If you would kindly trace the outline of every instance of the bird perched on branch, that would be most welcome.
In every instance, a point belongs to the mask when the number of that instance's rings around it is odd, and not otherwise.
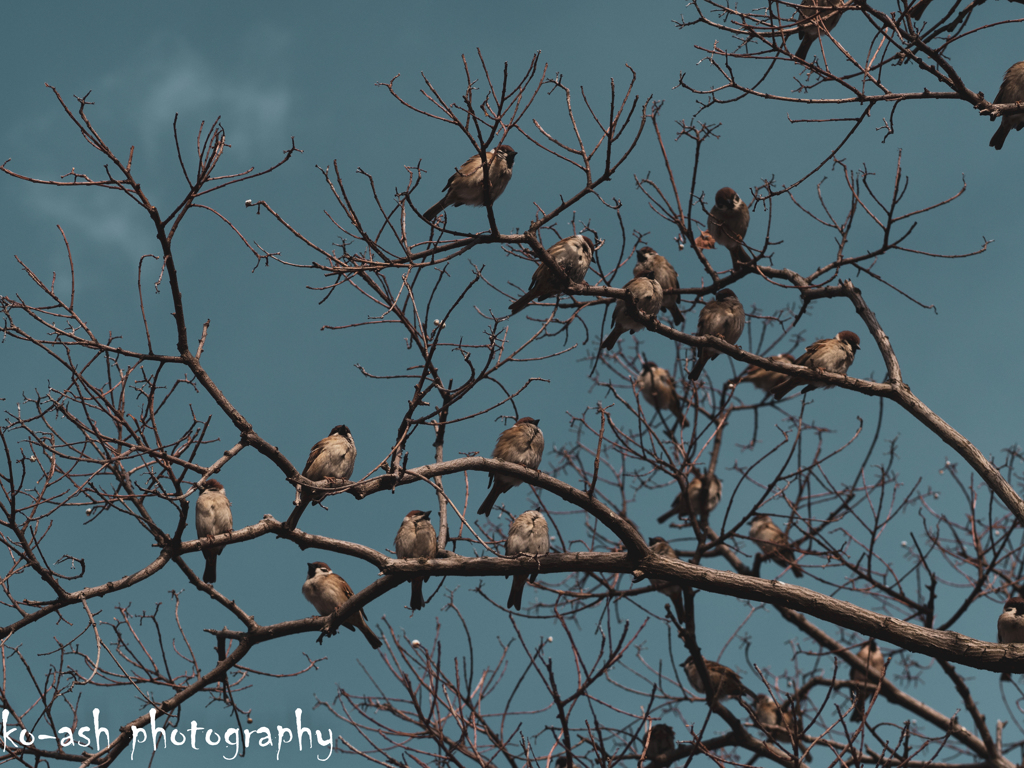
[[[319,562],[308,563],[308,576],[302,587],[302,592],[304,596],[322,616],[329,616],[351,599],[355,593],[343,578],[332,572],[327,563]],[[359,610],[345,619],[341,624],[351,631],[359,629],[373,648],[378,650],[383,644],[368,626],[363,611]]]
[[[750,214],[747,206],[732,188],[725,187],[716,192],[715,203],[709,214],[708,231],[717,243],[727,249],[730,253],[734,267],[749,260],[743,249],[744,239],[750,222]]]
[[[670,726],[664,723],[658,723],[653,725],[650,731],[647,743],[646,753],[648,760],[670,752],[674,750],[676,743],[674,729]]]
[[[436,557],[438,548],[437,535],[430,521],[431,511],[412,510],[405,517],[396,535],[394,543],[396,557],[402,559],[432,559]],[[412,589],[409,608],[414,611],[424,608],[422,585],[430,576],[414,576],[411,580]]]
[[[754,517],[750,529],[750,538],[755,541],[765,556],[769,559],[784,567],[790,567],[794,576],[800,578],[805,574],[795,560],[792,548],[785,533],[776,525],[768,515],[761,514]]]
[[[722,289],[716,295],[716,300],[707,303],[699,315],[697,335],[717,336],[734,345],[741,336],[745,323],[745,314],[744,309],[732,289]],[[698,378],[707,362],[717,357],[719,353],[706,345],[700,349],[697,361],[689,373],[689,378],[692,382]]]
[[[781,728],[789,733],[793,733],[794,719],[791,713],[781,706],[769,696],[765,694],[760,694],[755,697],[754,708],[754,719],[762,729],[767,730]]]
[[[224,486],[216,479],[208,479],[202,485],[203,489],[196,502],[195,515],[196,530],[198,538],[208,538],[232,531],[233,523],[230,502],[226,496]],[[223,551],[224,545],[209,547],[202,551],[207,564],[204,570],[203,581],[210,584],[215,583],[217,576],[216,566],[218,555]]]
[[[650,582],[652,586],[670,599],[675,609],[679,623],[685,623],[685,609],[682,594],[682,587],[678,584],[660,579],[651,578]],[[660,556],[678,559],[674,548],[661,536],[651,538],[649,542],[652,552]]]
[[[1024,60],[1013,65],[1006,71],[1000,88],[993,103],[998,104],[1009,104],[1024,101]],[[989,145],[1000,151],[1011,129],[1020,130],[1024,125],[1024,113],[1002,116],[1000,126],[992,137]],[[995,120],[996,116],[991,116],[989,120]]]
[[[786,374],[780,373],[763,368],[755,364],[751,364],[743,373],[731,382],[734,386],[747,381],[765,392],[769,392],[776,386],[788,378]],[[794,363],[792,354],[784,353],[768,358],[773,361]]]
[[[519,464],[530,469],[538,469],[544,447],[544,437],[538,426],[539,420],[529,417],[522,417],[511,427],[503,431],[499,437],[491,457],[509,463]],[[523,480],[498,472],[491,472],[488,477],[491,490],[478,510],[478,514],[488,516],[499,495],[521,484]]]
[[[690,656],[682,665],[690,683],[699,693],[705,693],[712,699],[734,698],[753,693],[743,685],[737,673],[729,667],[716,662],[705,659],[704,664],[706,668],[711,688],[710,692],[706,691],[694,658]]]
[[[845,6],[844,0],[803,0],[799,9],[800,20],[798,26],[801,43],[796,52],[795,57],[805,61],[813,43],[818,40],[824,32],[829,32],[836,27]]]
[[[683,413],[680,399],[675,387],[675,382],[667,370],[658,366],[653,361],[646,361],[637,380],[637,387],[646,402],[659,410],[667,409],[685,425],[687,421]]]
[[[640,314],[656,315],[661,307],[663,298],[663,290],[660,284],[656,281],[647,277],[635,277],[624,286],[637,310]],[[628,331],[632,334],[645,327],[640,321],[632,317],[624,299],[619,299],[616,303],[612,317],[614,325],[613,329],[600,346],[604,349],[612,349],[615,343],[622,334]]]
[[[1024,643],[1024,598],[1018,597],[1011,597],[1005,603],[1003,611],[998,618],[997,627],[998,643]],[[1012,678],[1008,671],[1001,674],[1002,681],[1008,681]]]
[[[529,510],[514,519],[510,527],[506,543],[506,556],[515,557],[522,554],[539,556],[547,554],[550,548],[549,531],[547,521],[539,511]],[[537,574],[517,574],[513,576],[513,581],[507,603],[508,608],[521,609],[522,594],[527,580],[535,583]]]
[[[347,481],[353,473],[356,449],[351,432],[345,425],[338,425],[333,428],[328,436],[317,442],[311,450],[302,474],[307,480],[320,481],[331,478]],[[285,524],[285,528],[292,530],[296,527],[302,514],[309,503],[317,503],[327,495],[324,491],[317,491],[301,485],[296,485],[295,507]]]
[[[566,274],[570,281],[576,283],[583,282],[589,268],[595,249],[595,244],[590,238],[582,235],[575,235],[558,241],[547,251],[551,258]],[[563,288],[561,280],[547,264],[542,262],[538,266],[532,278],[530,286],[526,294],[508,306],[513,315],[525,308],[530,302],[550,298],[559,294]]]
[[[877,646],[873,638],[861,648],[857,658],[862,662],[878,677],[884,676],[885,667],[884,656]],[[854,692],[854,711],[851,719],[857,723],[863,720],[865,706],[864,701],[871,698],[871,693],[858,687]],[[854,667],[851,671],[851,680],[863,682],[874,682],[873,677]]]
[[[423,217],[428,221],[432,221],[448,206],[458,207],[463,205],[484,206],[487,202],[484,187],[483,164],[479,153],[469,158],[448,180],[445,186],[446,193],[443,198],[428,210]],[[504,191],[512,175],[513,164],[517,153],[512,147],[503,144],[487,153],[488,179],[490,190],[490,203],[496,201]]]
[[[659,254],[652,248],[644,246],[636,252],[637,263],[634,267],[633,273],[634,277],[644,276],[656,280],[663,289],[663,296],[661,304],[661,310],[670,312],[674,323],[678,326],[682,326],[684,322],[684,317],[678,306],[681,300],[681,295],[677,293],[671,295],[668,291],[679,289],[678,274],[665,257]]]
[[[806,347],[805,353],[798,358],[794,364],[818,370],[845,375],[860,347],[859,335],[851,331],[842,331],[833,338],[819,340]],[[806,393],[816,388],[833,388],[832,384],[811,383],[798,376],[789,376],[782,382],[776,385],[772,390],[775,399],[779,400],[800,384],[807,384],[802,392]]]
[[[706,473],[697,476],[690,480],[686,490],[687,500],[687,506],[691,515],[696,514],[700,520],[706,521],[709,514],[720,502],[722,494],[722,483],[715,475]]]

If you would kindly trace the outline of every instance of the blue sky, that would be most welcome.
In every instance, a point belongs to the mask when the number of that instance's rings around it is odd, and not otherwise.
[[[535,51],[570,89],[582,115],[581,87],[596,104],[605,106],[611,78],[620,94],[636,70],[635,94],[664,101],[660,120],[677,173],[688,179],[693,155],[686,140],[672,141],[675,120],[690,119],[696,97],[676,87],[681,72],[704,88],[719,81],[694,45],[711,46],[706,30],[676,28],[673,21],[692,11],[680,3],[539,3],[187,4],[168,6],[122,3],[4,6],[2,157],[15,172],[52,179],[75,169],[102,176],[102,160],[88,149],[44,82],[68,100],[88,92],[94,126],[123,157],[134,146],[134,169],[157,205],[167,211],[184,192],[173,147],[172,120],[187,149],[203,121],[222,119],[231,148],[217,171],[234,172],[275,163],[293,138],[303,153],[274,174],[220,193],[210,201],[252,241],[294,263],[314,257],[268,216],[243,207],[245,199],[264,199],[298,229],[328,248],[339,236],[323,212],[339,213],[318,170],[336,161],[359,206],[371,203],[357,168],[372,174],[386,198],[406,184],[406,167],[421,163],[428,173],[416,196],[421,211],[436,200],[445,179],[473,151],[458,131],[407,111],[378,84],[399,75],[397,91],[423,107],[421,71],[453,101],[463,90],[461,53],[473,63],[478,46],[493,72],[506,60],[513,75],[523,71]],[[908,247],[921,252],[961,253],[992,240],[985,255],[942,262],[908,252],[885,256],[877,270],[888,280],[935,310],[921,308],[865,276],[856,281],[888,334],[913,392],[991,457],[1018,440],[1019,420],[1002,403],[1015,401],[1023,330],[1016,295],[1020,226],[1018,165],[1024,137],[1013,133],[1000,154],[986,146],[994,126],[959,101],[907,103],[896,111],[895,133],[883,141],[888,109],[878,109],[840,156],[852,171],[868,166],[877,195],[889,199],[897,161],[909,183],[904,212],[968,190],[956,203],[920,217]],[[373,313],[368,303],[339,298],[320,304],[318,272],[260,266],[226,226],[204,211],[193,211],[175,242],[193,343],[207,317],[212,326],[203,361],[233,403],[300,467],[310,446],[339,422],[351,426],[359,449],[358,477],[387,453],[408,395],[396,382],[368,383],[355,366],[392,375],[408,364],[393,328],[344,333],[323,330]],[[4,239],[0,252],[0,293],[30,295],[14,255],[66,291],[69,281],[60,225],[75,256],[78,309],[98,335],[123,334],[125,346],[141,346],[136,273],[138,258],[157,249],[146,213],[116,192],[31,187],[6,178],[0,180]],[[718,187],[730,184],[744,197],[766,177],[788,184],[814,166],[848,127],[790,122],[789,118],[846,116],[835,107],[813,110],[748,98],[701,115],[723,125],[703,150],[697,186],[711,198]],[[374,674],[384,669],[346,632],[320,649],[309,635],[257,649],[246,665],[282,674],[302,666],[302,653],[330,657],[315,673],[266,682],[250,703],[267,722],[280,722],[363,675],[350,652]],[[263,539],[224,553],[220,567],[224,591],[246,596],[262,624],[310,615],[298,593],[310,555],[280,541]],[[634,231],[676,263],[684,283],[701,279],[692,251],[674,252],[670,232],[635,190],[634,176],[665,180],[652,134],[647,132],[633,157],[602,195],[624,201],[626,243],[609,212],[591,198],[573,212],[607,239],[605,260],[634,245]],[[540,417],[549,450],[574,443],[569,417],[605,397],[587,382],[583,348],[553,362],[507,373],[509,387],[543,375],[517,403],[520,412]],[[417,488],[357,503],[343,496],[307,513],[327,535],[387,549],[404,512],[433,498]],[[578,186],[578,178],[522,140],[513,180],[496,210],[502,230],[525,229],[539,204],[549,209]],[[262,458],[248,451],[222,473],[238,526],[290,511],[289,489]],[[833,236],[781,199],[773,215],[774,263],[805,271],[834,255]],[[950,491],[939,471],[952,452],[917,423],[888,404],[883,438],[898,437],[903,478]],[[800,323],[807,342],[851,327],[866,342],[850,374],[882,380],[883,362],[848,303],[820,302]],[[980,50],[1013,51],[1009,27],[963,43],[955,65],[969,86],[993,98],[1009,61],[978,54]],[[1,347],[4,409],[60,372],[10,341]],[[229,621],[168,568],[135,598],[137,608],[184,587],[183,609],[193,629]],[[860,413],[871,423],[878,404],[836,390],[815,395],[814,414],[845,440]],[[526,286],[533,268],[488,245],[469,256],[498,287]],[[409,617],[402,588],[367,608],[371,621],[384,616],[412,637],[434,633],[434,610]],[[816,210],[815,183],[840,216],[848,207],[841,167],[828,166],[795,193],[799,203]],[[449,451],[489,453],[502,425],[490,416],[451,429]],[[154,338],[172,350],[167,291],[153,292],[158,273],[151,260],[142,282]],[[119,560],[92,554],[87,581],[118,577],[147,562],[153,554],[146,544]],[[793,293],[748,279],[737,290],[746,305],[769,311],[796,300]],[[480,286],[452,328],[478,344],[484,328],[469,306],[502,308],[500,295]],[[100,550],[125,534],[109,515],[72,533]],[[544,91],[530,114],[549,129],[565,132],[564,102]],[[673,491],[665,489],[635,503],[642,525],[668,507]],[[937,87],[925,74],[907,67],[892,74],[894,91]],[[357,590],[377,575],[366,563],[332,557]],[[126,696],[96,700],[115,723],[132,716],[138,702]],[[878,231],[861,212],[849,250],[877,248]],[[483,606],[491,645],[513,636],[506,618]],[[225,418],[215,415],[213,431],[223,439],[203,457],[210,463],[236,439]],[[463,227],[483,227],[483,212],[464,207],[448,214]],[[221,714],[196,698],[187,715],[216,723]],[[667,339],[648,339],[645,350],[655,360],[674,354]],[[995,604],[976,611],[987,639],[994,635]],[[523,341],[535,326],[519,318],[509,324],[510,341]],[[767,214],[753,211],[749,238],[764,240]],[[429,439],[414,443],[410,466],[430,461]],[[522,511],[530,498],[522,487],[507,495],[510,510]],[[468,505],[483,497],[481,477],[473,476]],[[726,641],[732,627],[703,636],[709,646]],[[476,581],[448,582],[468,599]],[[121,594],[101,601],[109,613],[129,598]],[[850,24],[851,49],[868,39]],[[648,648],[653,657],[665,652],[660,635]],[[468,262],[452,267],[459,280],[470,275]],[[198,764],[211,765],[221,757],[201,751]],[[196,410],[209,413],[213,404],[196,395]],[[494,395],[493,389],[468,402],[466,410]],[[339,728],[334,718],[319,714],[320,726]],[[561,235],[572,229],[568,214],[559,221]],[[790,70],[770,83],[784,89]],[[488,591],[503,600],[504,581]],[[524,623],[535,636],[552,631]]]

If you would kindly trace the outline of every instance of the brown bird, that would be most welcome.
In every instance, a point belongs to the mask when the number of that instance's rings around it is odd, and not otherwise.
[[[878,677],[884,677],[885,663],[883,655],[872,638],[865,644],[857,655],[859,660],[866,665]],[[854,711],[851,719],[857,723],[863,720],[864,712],[864,702],[872,697],[872,693],[868,690],[859,688],[854,690],[853,696],[854,700]],[[866,673],[856,668],[851,668],[851,680],[855,681],[875,683],[874,679]]]
[[[750,261],[743,249],[744,240],[749,224],[750,216],[748,207],[731,187],[723,187],[716,193],[714,206],[709,213],[708,231],[717,243],[727,249],[730,253],[734,267],[741,262]]]
[[[428,221],[432,221],[448,206],[458,207],[468,205],[480,207],[487,204],[484,188],[483,165],[478,152],[467,160],[448,180],[445,186],[446,193],[442,199],[428,210],[423,217]],[[490,203],[496,201],[504,191],[511,177],[513,165],[517,152],[509,146],[503,144],[487,153],[488,179],[490,190]]]
[[[1011,104],[1024,101],[1024,60],[1013,65],[1006,71],[1000,88],[993,103],[998,104]],[[1000,151],[1011,129],[1020,130],[1024,125],[1024,112],[1012,115],[1004,115],[1001,119],[1001,124],[991,139],[989,145]],[[991,116],[989,120],[995,120],[996,116]]]
[[[789,377],[787,375],[763,368],[752,363],[742,374],[733,381],[734,386],[744,382],[750,382],[763,391],[768,392]],[[793,356],[787,353],[772,356],[768,359],[779,362],[783,361],[791,363],[795,362]]]
[[[720,480],[714,474],[709,477],[705,474],[693,478],[689,483],[687,489],[687,502],[691,514],[696,513],[701,520],[707,520],[709,513],[715,509],[721,499],[722,487]]]
[[[656,315],[661,307],[664,295],[661,285],[656,281],[646,277],[635,277],[624,286],[635,305],[636,310],[642,314],[651,315]],[[613,313],[614,328],[601,345],[602,349],[612,349],[615,343],[622,334],[628,331],[632,334],[644,328],[643,324],[631,316],[624,299],[618,299]]]
[[[734,345],[741,336],[745,323],[745,315],[743,307],[732,290],[724,289],[716,293],[716,300],[706,303],[699,316],[697,335],[708,336],[717,336]],[[719,353],[710,347],[706,346],[700,349],[697,360],[689,374],[689,378],[692,382],[697,379],[708,361],[716,358]]]
[[[663,289],[663,298],[661,304],[661,310],[670,312],[674,323],[678,326],[682,326],[684,322],[684,317],[678,306],[681,300],[681,295],[677,293],[670,295],[667,291],[679,289],[678,274],[665,257],[661,256],[652,248],[644,246],[636,252],[637,262],[633,271],[634,277],[644,276],[656,280]]]
[[[765,556],[783,567],[790,567],[794,576],[800,578],[805,574],[795,560],[792,548],[785,533],[776,525],[768,515],[760,514],[754,517],[750,529],[750,538],[755,541]]]
[[[437,535],[430,521],[431,511],[412,510],[405,517],[396,535],[394,543],[396,557],[402,559],[434,559],[437,555]],[[421,609],[425,605],[422,592],[422,585],[430,576],[416,576],[411,579],[412,588],[409,608],[414,611]]]
[[[594,242],[588,237],[581,235],[575,235],[563,239],[554,244],[548,251],[549,256],[565,272],[567,277],[574,283],[582,283],[589,269],[595,248]],[[562,281],[547,264],[542,262],[538,266],[532,278],[529,290],[524,296],[510,304],[509,308],[513,315],[525,308],[530,302],[550,298],[560,294],[563,288]]]
[[[327,563],[319,562],[308,563],[308,576],[302,587],[302,594],[314,607],[321,616],[330,616],[354,596],[353,590],[343,578],[333,573]],[[368,627],[364,613],[361,609],[347,618],[342,624],[352,631],[359,629],[373,648],[377,649],[382,646],[382,642]]]
[[[794,57],[805,61],[813,43],[825,32],[830,32],[837,24],[845,6],[843,0],[803,0],[799,9],[800,20],[798,26],[801,43]]]
[[[684,416],[680,399],[675,387],[675,383],[668,371],[658,366],[654,362],[646,361],[637,380],[637,387],[644,400],[654,407],[659,410],[668,409],[675,417],[683,422],[685,426],[687,420]]]
[[[226,496],[224,486],[216,479],[208,479],[202,485],[203,489],[196,502],[195,515],[195,522],[198,538],[208,538],[232,531],[233,523],[230,502]],[[203,577],[203,581],[210,584],[215,583],[217,576],[216,565],[218,555],[224,550],[224,544],[216,547],[209,547],[202,550],[206,563]]]
[[[709,697],[713,699],[735,698],[745,695],[752,695],[752,692],[743,685],[737,673],[728,667],[719,663],[705,659],[704,664],[707,671],[711,689]],[[695,659],[691,656],[682,665],[690,683],[699,693],[706,693]]]
[[[334,427],[329,435],[316,443],[311,450],[302,474],[307,480],[318,481],[333,478],[347,481],[353,473],[356,449],[350,430],[343,424]],[[294,530],[302,514],[309,503],[317,503],[327,495],[324,491],[316,491],[297,484],[296,488],[295,507],[285,524],[285,529]]]
[[[507,462],[521,465],[534,470],[539,466],[544,447],[544,437],[538,426],[539,420],[524,416],[500,435],[492,454],[492,458]],[[520,479],[497,472],[490,472],[489,483],[491,490],[478,510],[478,514],[488,516],[499,495],[523,483]]]
[[[858,335],[851,331],[841,331],[836,337],[816,341],[806,348],[805,352],[793,364],[818,370],[845,375],[854,359],[856,351],[860,349],[860,340]],[[772,393],[777,401],[801,384],[807,384],[801,392],[806,393],[818,387],[826,389],[833,388],[833,384],[824,384],[810,383],[798,376],[791,376],[773,388]]]
[[[510,527],[506,543],[506,556],[515,557],[521,554],[540,556],[547,554],[550,548],[548,525],[545,518],[539,511],[529,510],[514,519]],[[515,574],[507,603],[508,608],[521,609],[523,591],[528,578],[531,583],[536,581],[537,574]]]
[[[650,582],[652,586],[670,599],[675,609],[679,623],[683,624],[685,620],[685,609],[682,594],[682,587],[678,584],[651,577]],[[661,536],[652,538],[648,541],[652,551],[657,555],[674,559],[678,559],[675,549]]]
[[[666,754],[673,751],[676,745],[674,730],[671,726],[663,723],[657,723],[651,728],[647,742],[646,755],[649,760],[655,757]]]
[[[766,694],[760,694],[755,697],[754,708],[754,717],[757,724],[765,731],[780,728],[790,733],[793,733],[794,720],[792,715]]]
[[[1005,602],[1003,611],[998,618],[997,627],[997,637],[999,643],[1024,643],[1024,600],[1020,597],[1011,597]],[[1008,671],[1001,674],[1001,680],[1007,681],[1011,680],[1011,675]]]

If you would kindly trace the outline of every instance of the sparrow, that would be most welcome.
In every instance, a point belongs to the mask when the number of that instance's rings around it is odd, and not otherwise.
[[[739,697],[745,695],[752,695],[752,692],[743,685],[737,673],[728,667],[719,663],[705,659],[704,661],[712,691],[708,696],[713,699]],[[704,685],[692,655],[682,665],[691,685],[700,693],[705,693]]]
[[[799,9],[800,20],[798,26],[801,43],[795,54],[796,58],[805,60],[813,43],[818,40],[823,31],[830,32],[837,24],[844,8],[845,3],[841,0],[803,0]]]
[[[302,592],[304,596],[322,616],[329,616],[346,603],[355,593],[345,580],[333,572],[325,562],[308,562],[308,576],[302,587]],[[371,631],[366,622],[365,614],[360,610],[346,619],[343,623],[350,631],[360,630],[373,648],[378,649],[383,645],[378,637]]]
[[[717,336],[734,345],[741,336],[745,323],[745,315],[743,307],[731,289],[723,289],[716,294],[716,300],[706,303],[699,316],[697,335]],[[697,379],[708,361],[716,358],[719,353],[710,347],[702,347],[699,352],[697,361],[689,373],[689,378],[692,382]]]
[[[517,420],[513,426],[503,431],[499,437],[492,454],[492,458],[534,469],[539,466],[544,447],[544,437],[538,426],[539,420],[529,417],[524,417]],[[489,472],[489,486],[491,490],[478,510],[478,514],[488,516],[499,495],[522,483],[520,479],[497,472]]]
[[[806,347],[806,351],[793,364],[819,370],[845,375],[853,361],[856,352],[860,347],[859,335],[851,331],[841,331],[833,338],[819,340]],[[777,401],[801,384],[807,385],[801,392],[806,393],[818,387],[828,389],[835,385],[810,383],[797,376],[789,376],[771,390]]]
[[[747,381],[753,384],[758,388],[769,393],[773,388],[787,379],[788,375],[762,368],[752,363],[740,376],[733,380],[734,385]],[[790,354],[784,353],[773,356],[768,359],[778,362],[783,361],[793,363],[795,358]]]
[[[652,248],[644,246],[636,252],[637,262],[633,271],[634,277],[644,276],[656,280],[660,285],[664,292],[679,289],[678,274],[665,257],[661,256]],[[684,317],[678,306],[681,300],[681,294],[663,293],[663,298],[661,304],[661,311],[669,311],[676,325],[681,326],[684,322]]]
[[[706,520],[710,512],[714,510],[720,501],[722,494],[722,486],[720,480],[715,476],[700,475],[692,479],[687,486],[687,505],[691,514],[695,512],[701,520]]]
[[[344,425],[338,425],[333,428],[328,436],[315,444],[310,452],[302,474],[307,480],[320,481],[329,478],[349,479],[353,473],[356,449],[350,430]],[[303,512],[310,502],[317,503],[325,497],[325,492],[312,490],[300,485],[296,485],[295,507],[285,524],[285,529],[294,530]]]
[[[1024,60],[1013,65],[1006,71],[1000,88],[993,103],[1000,104],[1009,104],[1024,101]],[[1001,118],[1001,124],[990,141],[990,146],[1000,150],[1011,129],[1021,130],[1024,125],[1024,113],[1005,115]],[[990,120],[995,120],[996,116],[991,116]]]
[[[513,557],[523,554],[540,556],[547,554],[550,548],[549,534],[547,521],[539,511],[529,510],[514,519],[510,527],[506,543],[506,556]],[[523,590],[528,579],[535,583],[537,574],[515,574],[506,607],[520,610]]]
[[[647,277],[635,277],[623,286],[628,293],[639,312],[648,315],[656,315],[661,307],[663,300],[663,289],[658,282]],[[612,317],[614,325],[613,330],[603,342],[600,348],[611,349],[620,336],[628,330],[632,334],[645,327],[642,323],[631,316],[624,299],[619,299],[616,303]]]
[[[394,543],[396,557],[402,559],[434,559],[437,554],[437,535],[430,521],[431,511],[412,510],[405,517],[396,535]],[[409,607],[415,612],[425,606],[422,593],[422,585],[430,576],[416,576],[411,579],[412,589]]]
[[[793,551],[786,535],[772,520],[768,515],[761,514],[754,517],[750,529],[750,537],[758,546],[767,558],[784,567],[790,567],[794,576],[800,578],[805,574],[794,559]]]
[[[998,643],[1024,643],[1024,600],[1020,597],[1011,597],[1006,602],[997,622]],[[1004,672],[1001,676],[1001,680],[1008,681],[1012,678],[1009,672]]]
[[[675,738],[674,729],[669,725],[662,723],[657,723],[651,728],[647,744],[646,753],[648,759],[671,752],[675,749]]]
[[[595,248],[594,242],[588,237],[581,235],[575,235],[558,241],[547,251],[552,259],[566,274],[571,282],[581,283],[588,272]],[[535,271],[528,291],[524,296],[510,304],[509,308],[513,315],[525,308],[531,301],[546,299],[559,295],[563,287],[561,280],[548,265],[542,262]]]
[[[671,600],[676,611],[678,621],[681,625],[685,620],[685,609],[682,594],[682,587],[677,584],[659,579],[651,578],[650,582],[653,587],[665,595]],[[652,552],[661,556],[677,559],[675,549],[661,536],[651,538],[649,542]]]
[[[709,213],[708,231],[717,243],[728,249],[734,263],[750,261],[743,250],[743,242],[748,228],[750,217],[748,208],[733,189],[725,186],[716,193],[714,206]]]
[[[428,221],[432,221],[448,206],[459,207],[463,205],[483,206],[488,202],[485,198],[482,163],[480,155],[475,153],[449,178],[444,188],[446,192],[443,198],[428,210],[423,217]],[[504,191],[511,177],[516,151],[509,146],[503,144],[487,153],[488,177],[490,192],[490,203],[496,201]]]
[[[196,502],[195,515],[196,530],[198,538],[207,538],[232,531],[233,527],[231,505],[225,493],[224,486],[216,479],[208,479],[202,485],[203,489]],[[217,580],[216,569],[217,557],[223,551],[224,545],[204,549],[203,553],[206,563],[203,578],[204,582],[212,584]]]
[[[646,361],[637,380],[637,387],[646,402],[659,410],[668,409],[674,416],[685,424],[687,420],[683,412],[681,402],[675,387],[675,382],[666,369],[657,366],[654,362]]]
[[[761,728],[765,730],[780,728],[792,733],[794,721],[792,715],[766,694],[758,694],[754,702],[754,719]]]
[[[862,648],[858,654],[858,659],[868,666],[878,677],[884,676],[885,664],[883,655],[872,638]],[[857,688],[854,692],[854,711],[852,717],[853,722],[859,722],[863,720],[864,712],[864,700],[871,697],[870,691]],[[857,669],[851,669],[851,681],[874,682],[867,674]]]

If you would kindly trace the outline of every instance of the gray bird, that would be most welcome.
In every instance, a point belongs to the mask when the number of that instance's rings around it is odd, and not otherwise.
[[[731,344],[735,344],[741,336],[745,323],[745,314],[744,309],[732,289],[723,289],[716,294],[716,300],[707,303],[699,315],[697,335],[717,336]],[[697,360],[689,374],[689,379],[694,382],[700,375],[707,362],[716,358],[720,354],[709,346],[700,349]]]
[[[499,437],[491,457],[509,463],[518,464],[531,469],[537,469],[540,463],[544,447],[544,437],[538,426],[539,420],[529,417],[522,417],[511,427],[503,431]],[[490,472],[489,477],[490,491],[478,510],[478,514],[488,516],[499,495],[522,483],[520,479],[497,472]]]
[[[437,535],[430,521],[431,511],[412,510],[405,517],[396,535],[394,543],[396,557],[402,559],[434,559],[437,555]],[[411,588],[410,609],[414,611],[421,609],[425,605],[422,592],[422,585],[430,576],[416,576],[411,579]]]
[[[661,308],[664,294],[661,285],[656,281],[647,277],[635,277],[627,283],[624,287],[630,296],[638,311],[643,314],[656,315]],[[643,324],[631,316],[624,299],[618,299],[613,312],[613,329],[600,347],[604,349],[612,349],[620,336],[627,331],[633,333],[644,328]]]
[[[1009,104],[1024,101],[1024,60],[1013,65],[1006,71],[1000,88],[993,103],[998,104]],[[1001,119],[1001,124],[991,139],[989,145],[1000,151],[1011,129],[1020,130],[1024,125],[1024,112],[1012,115],[1004,115]],[[996,120],[995,116],[991,116],[990,120]]]
[[[486,204],[484,188],[483,164],[479,154],[474,154],[449,178],[445,186],[446,193],[442,199],[428,210],[424,216],[427,221],[432,221],[448,206],[458,207],[465,205],[481,207]],[[490,203],[496,201],[504,191],[511,177],[516,151],[509,146],[503,144],[487,153],[488,179],[490,190]]]
[[[539,511],[529,510],[516,517],[510,527],[506,543],[506,556],[513,557],[523,554],[539,556],[547,554],[550,548],[550,542],[547,521]],[[521,609],[523,590],[527,581],[535,582],[537,573],[531,574],[518,574],[513,576],[513,581],[507,603],[508,608]]]
[[[806,351],[793,364],[809,368],[844,375],[854,360],[855,354],[860,349],[860,340],[858,335],[851,331],[842,331],[833,338],[819,340],[806,347]],[[818,387],[825,389],[831,388],[835,385],[811,383],[798,376],[789,376],[782,382],[776,385],[772,390],[775,399],[779,400],[800,384],[807,384],[801,392],[806,393]]]
[[[203,489],[196,502],[195,515],[195,522],[198,538],[207,538],[232,531],[233,523],[230,502],[226,496],[224,486],[216,479],[208,479],[203,484]],[[217,576],[216,566],[218,555],[223,551],[224,545],[209,547],[202,551],[207,564],[204,570],[203,581],[210,584],[215,583]]]
[[[328,436],[317,442],[311,450],[302,474],[307,480],[318,481],[333,478],[347,481],[353,473],[356,449],[350,430],[344,425],[338,425],[333,428]],[[310,502],[315,503],[325,498],[326,492],[313,490],[300,485],[296,485],[295,507],[285,524],[285,529],[294,530],[303,512]]]
[[[661,311],[669,311],[676,325],[681,327],[684,323],[684,317],[678,306],[681,300],[681,295],[677,293],[670,295],[667,291],[679,289],[678,274],[665,257],[659,254],[652,248],[644,246],[636,252],[637,263],[634,267],[633,273],[634,277],[644,276],[656,280],[663,289],[663,297],[661,305]]]
[[[741,262],[748,262],[749,260],[743,249],[744,240],[750,221],[749,209],[732,188],[724,187],[716,193],[714,206],[709,213],[708,230],[716,242],[730,252],[734,267]]]
[[[327,563],[317,562],[308,563],[308,576],[302,587],[302,592],[304,596],[322,616],[329,616],[354,596],[353,590],[343,578],[333,573]],[[382,642],[368,627],[364,613],[360,610],[347,618],[342,624],[351,631],[359,629],[374,649],[381,648]]]
[[[825,32],[830,32],[837,25],[845,5],[843,0],[803,0],[799,9],[800,20],[798,26],[801,43],[795,54],[796,58],[805,60],[813,43]]]
[[[1011,597],[1005,603],[1003,611],[998,618],[997,627],[998,643],[1024,643],[1024,600],[1020,597]],[[1008,671],[1001,674],[1001,680],[1008,681],[1012,678]]]
[[[548,251],[551,258],[566,274],[571,281],[577,283],[583,282],[589,268],[595,248],[594,242],[588,236],[576,235],[557,241]],[[537,268],[532,278],[530,287],[524,296],[510,304],[509,308],[513,315],[525,308],[530,302],[550,298],[559,294],[562,289],[561,280],[548,265],[542,262]]]
[[[885,667],[884,656],[877,646],[873,638],[861,648],[857,658],[866,665],[878,677],[884,676]],[[854,690],[853,696],[855,705],[852,720],[856,722],[862,721],[864,716],[865,700],[870,699],[872,694],[868,691],[859,688]],[[851,669],[851,680],[871,683],[875,682],[872,677],[858,669]]]

